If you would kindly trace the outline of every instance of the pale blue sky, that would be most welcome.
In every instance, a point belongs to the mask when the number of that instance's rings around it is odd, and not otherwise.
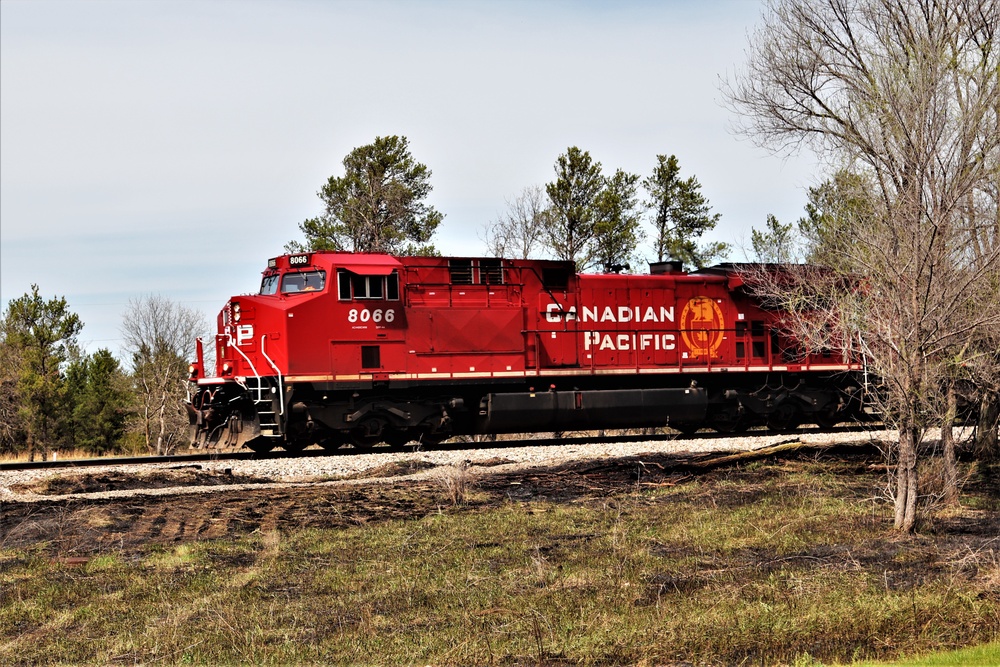
[[[321,211],[317,191],[352,148],[386,134],[406,135],[416,158],[433,170],[431,203],[446,216],[434,242],[444,254],[481,254],[481,230],[523,187],[552,180],[554,159],[572,144],[586,150],[611,174],[617,167],[648,176],[658,154],[677,154],[684,176],[696,175],[721,222],[714,239],[739,243],[771,213],[788,222],[802,214],[806,187],[819,180],[811,157],[773,157],[730,132],[731,114],[720,105],[719,79],[739,65],[762,4],[754,0],[706,2],[324,2],[3,0],[0,4],[0,306],[38,284],[44,296],[64,296],[86,324],[81,340],[90,351],[105,346],[118,353],[121,314],[130,298],[156,293],[205,312],[210,321],[230,295],[255,291],[267,260],[298,234],[297,223]]]

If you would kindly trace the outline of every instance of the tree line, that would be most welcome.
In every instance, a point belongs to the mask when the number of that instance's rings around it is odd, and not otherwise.
[[[0,455],[28,455],[30,460],[50,458],[53,452],[73,450],[95,455],[119,452],[164,454],[183,444],[187,418],[179,410],[186,393],[188,364],[193,355],[195,338],[207,329],[201,314],[157,295],[130,300],[122,322],[125,365],[106,347],[89,354],[82,350],[77,340],[84,324],[63,297],[45,298],[35,284],[30,292],[10,302],[0,322]]]
[[[715,228],[721,216],[713,212],[696,177],[681,178],[677,156],[658,155],[651,175],[644,178],[617,168],[613,174],[605,175],[601,163],[593,160],[588,151],[572,146],[557,158],[554,167],[555,179],[543,186],[528,186],[508,202],[507,211],[486,226],[484,239],[488,253],[498,257],[525,258],[539,255],[574,262],[579,271],[595,270],[607,272],[638,271],[645,260],[643,245],[647,240],[655,261],[679,260],[689,267],[702,268],[727,255],[731,247],[723,242],[704,243],[701,237]]]
[[[653,171],[646,179],[618,168],[611,175],[586,151],[573,145],[555,159],[553,180],[543,185],[527,186],[507,204],[507,210],[482,228],[487,255],[511,258],[546,257],[574,262],[579,271],[637,271],[644,258],[641,247],[648,237],[655,260],[678,259],[690,267],[703,267],[726,255],[731,248],[725,242],[703,243],[701,237],[716,227],[721,215],[714,213],[695,176],[682,178],[677,156],[657,155]],[[331,176],[317,194],[324,204],[323,213],[298,225],[304,240],[287,243],[287,251],[340,250],[402,254],[437,254],[431,240],[444,216],[425,202],[432,189],[430,168],[413,159],[406,136],[377,137],[373,143],[353,149],[343,160],[344,176]]]

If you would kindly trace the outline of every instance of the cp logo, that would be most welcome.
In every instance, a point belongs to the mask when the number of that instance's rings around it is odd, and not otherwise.
[[[680,323],[682,340],[687,346],[691,355],[697,357],[715,355],[723,340],[725,323],[722,312],[716,302],[708,297],[698,296],[689,300],[682,311]]]
[[[254,333],[253,329],[253,325],[248,324],[246,325],[240,325],[236,327],[237,341],[237,346],[243,346],[252,342]]]

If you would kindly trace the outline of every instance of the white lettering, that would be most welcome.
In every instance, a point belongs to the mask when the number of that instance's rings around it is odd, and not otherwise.
[[[556,323],[560,322],[560,316],[564,314],[567,321],[577,320],[577,310],[575,306],[571,306],[568,310],[564,310],[558,303],[551,303],[546,306],[546,313],[545,317],[547,322],[552,323]]]
[[[352,308],[348,312],[347,317],[347,321],[351,323],[366,323],[370,321],[376,323],[392,323],[395,319],[395,309],[377,309],[373,310]]]
[[[658,309],[652,306],[647,306],[644,311],[641,306],[604,306],[602,311],[600,306],[583,306],[582,307],[582,322],[612,322],[616,323],[643,322],[663,323],[675,321],[675,311],[674,306],[659,306]],[[549,304],[546,319],[551,322],[559,321],[553,313],[559,309],[557,304]],[[569,312],[567,319],[576,319],[576,310],[574,306]]]
[[[547,322],[552,323],[558,323],[559,319],[558,315],[554,313],[559,312],[559,305],[555,303],[551,303],[547,305],[545,318]]]
[[[668,351],[676,349],[675,334],[658,334],[641,332],[625,333],[612,335],[594,331],[585,331],[583,339],[585,351],[590,351],[595,347],[599,350],[607,350],[628,351],[633,350],[644,351],[650,349]]]
[[[242,346],[253,341],[253,325],[248,324],[246,325],[240,325],[236,327],[237,341],[237,346]]]

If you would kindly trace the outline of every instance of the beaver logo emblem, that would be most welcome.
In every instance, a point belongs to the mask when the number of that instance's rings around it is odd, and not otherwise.
[[[725,323],[721,309],[714,300],[703,296],[698,296],[689,300],[682,311],[680,323],[682,340],[688,348],[691,355],[697,357],[715,355],[723,340]]]

